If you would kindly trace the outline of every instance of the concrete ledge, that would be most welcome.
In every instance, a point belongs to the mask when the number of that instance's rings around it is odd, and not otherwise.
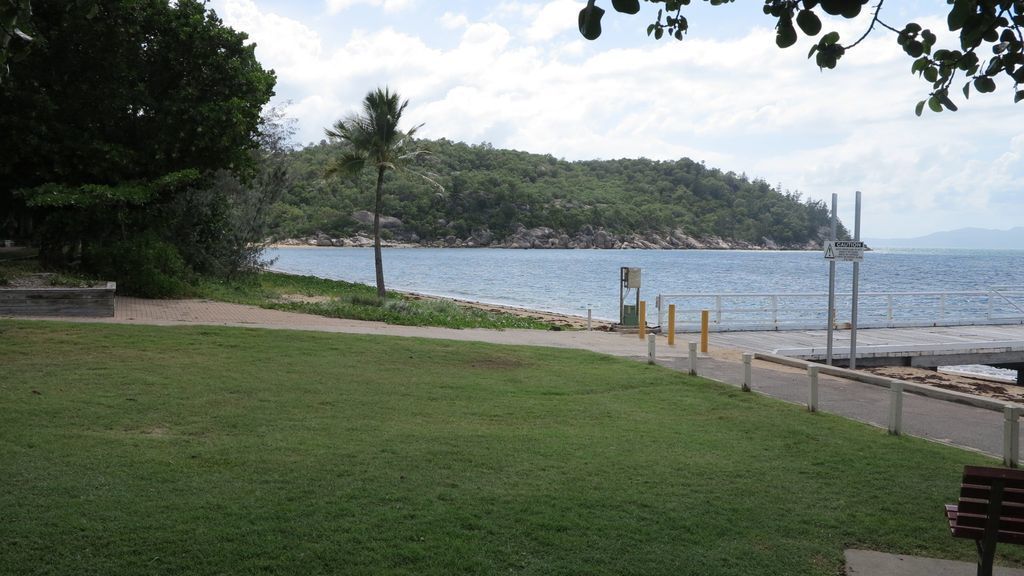
[[[812,365],[818,366],[820,374],[825,374],[890,389],[893,383],[901,383],[904,391],[931,398],[960,403],[998,412],[1003,412],[1005,407],[1023,407],[1019,404],[992,399],[954,391],[942,389],[849,369],[824,365],[804,360],[792,358],[775,354],[755,353],[755,358],[787,366],[805,369]]]
[[[108,281],[105,285],[85,288],[0,288],[0,316],[61,316],[84,317],[114,317],[116,283]]]

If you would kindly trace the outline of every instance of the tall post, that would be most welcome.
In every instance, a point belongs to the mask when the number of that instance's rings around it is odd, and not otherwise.
[[[697,342],[689,342],[688,345],[689,375],[693,376],[697,375]]]
[[[742,360],[744,367],[744,376],[742,388],[743,391],[750,391],[752,382],[752,365],[753,353],[742,353]]]
[[[815,365],[810,365],[807,369],[810,381],[810,387],[807,408],[809,412],[816,412],[818,408],[818,395],[819,373],[819,366]]]
[[[708,353],[709,326],[709,310],[701,310],[701,326],[700,349],[701,353]]]
[[[827,335],[826,364],[831,366],[833,362],[833,328],[835,316],[835,286],[836,266],[835,259],[829,261],[829,287],[828,302]],[[830,239],[835,242],[837,234],[837,194],[833,192],[831,200],[831,228]]]
[[[668,309],[668,327],[667,342],[669,346],[675,346],[675,315],[676,313],[675,304],[669,304]]]
[[[903,382],[894,380],[890,384],[890,406],[888,430],[891,435],[900,435],[902,432],[902,418]]]
[[[646,302],[641,300],[638,306],[638,330],[639,338],[643,341],[646,337]]]
[[[1022,408],[1011,405],[1007,405],[1004,409],[1004,465],[1016,469],[1019,465],[1019,419]]]
[[[656,337],[653,333],[648,335],[648,359],[647,363],[651,365],[656,364]]]
[[[592,329],[592,308],[588,308],[587,313],[587,331],[591,331]]]
[[[858,322],[859,275],[860,262],[854,260],[853,265],[852,294],[851,315],[850,354],[849,369],[856,369],[857,328]],[[861,216],[861,192],[857,190],[855,197],[854,241],[860,241]]]

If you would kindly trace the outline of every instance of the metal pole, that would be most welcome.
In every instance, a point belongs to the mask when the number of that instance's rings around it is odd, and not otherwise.
[[[851,318],[850,353],[849,369],[856,369],[857,326],[858,318],[859,274],[860,263],[856,261],[853,264],[852,295]],[[854,240],[859,242],[860,238],[861,212],[861,191],[855,192],[855,210],[854,233]]]
[[[675,304],[668,304],[668,327],[667,342],[669,346],[675,346],[675,317],[676,311]]]
[[[639,339],[644,340],[646,337],[646,301],[639,301],[638,308],[638,331]]]
[[[828,303],[827,336],[826,364],[831,366],[833,362],[833,327],[835,315],[835,285],[836,265],[834,259],[829,262],[829,288]],[[835,242],[837,233],[837,194],[833,192],[831,207],[831,232],[830,239]]]
[[[707,354],[708,350],[709,314],[709,310],[701,310],[701,325],[700,348],[701,353]]]

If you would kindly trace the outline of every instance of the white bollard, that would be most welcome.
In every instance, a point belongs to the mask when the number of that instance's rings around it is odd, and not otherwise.
[[[1004,406],[1004,452],[1003,461],[1004,465],[1016,469],[1019,465],[1019,436],[1020,432],[1019,423],[1019,419],[1021,412],[1021,408],[1011,405]]]
[[[810,379],[810,387],[807,407],[809,412],[816,412],[818,408],[818,392],[819,370],[819,366],[815,365],[812,365],[807,367],[808,374]]]
[[[742,391],[751,391],[752,371],[752,365],[753,353],[742,353],[742,359],[744,366],[744,379],[742,387]]]
[[[889,425],[888,430],[891,435],[900,435],[902,431],[902,419],[903,383],[898,381],[893,381],[890,385],[890,404]]]
[[[655,334],[648,334],[648,364],[654,365],[656,357],[655,354],[656,338]]]
[[[592,309],[588,307],[587,314],[587,331],[591,331],[592,329]]]
[[[689,374],[693,376],[697,375],[697,342],[691,342],[688,344],[689,358]]]

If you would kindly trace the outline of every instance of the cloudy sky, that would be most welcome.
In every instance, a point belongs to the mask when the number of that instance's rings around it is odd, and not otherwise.
[[[320,142],[324,128],[356,108],[367,91],[386,84],[410,100],[406,125],[424,123],[420,135],[549,154],[566,160],[628,158],[675,159],[684,156],[824,200],[838,192],[841,216],[852,229],[855,190],[863,191],[862,236],[899,238],[964,227],[1007,228],[1024,224],[1024,103],[1014,106],[1009,85],[970,100],[956,113],[913,115],[916,102],[927,96],[927,83],[909,73],[912,60],[901,51],[892,32],[878,31],[845,56],[837,70],[821,71],[805,57],[811,42],[805,38],[786,51],[775,48],[773,21],[762,14],[759,3],[744,1],[713,8],[697,1],[687,12],[691,29],[683,42],[648,39],[644,30],[654,17],[651,5],[632,18],[612,11],[610,0],[598,0],[607,10],[602,38],[592,43],[581,38],[576,28],[577,13],[585,2],[572,0],[494,1],[460,0],[213,0],[210,5],[228,26],[248,32],[262,64],[278,73],[276,104],[288,103],[287,114],[297,120],[299,143]],[[886,4],[883,19],[896,27],[913,20],[938,32],[944,23],[943,2],[903,0]],[[861,34],[870,20],[866,13],[857,21],[825,21],[825,30],[837,29],[846,45]]]

